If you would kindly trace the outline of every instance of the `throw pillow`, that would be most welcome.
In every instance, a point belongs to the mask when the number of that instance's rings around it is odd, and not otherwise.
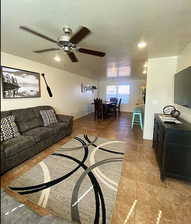
[[[19,136],[20,134],[18,130],[17,126],[15,122],[15,116],[11,115],[3,118],[1,118],[1,141],[3,141]]]
[[[41,110],[40,113],[43,120],[43,122],[44,126],[48,126],[54,123],[57,123],[58,122],[55,114],[54,110]]]

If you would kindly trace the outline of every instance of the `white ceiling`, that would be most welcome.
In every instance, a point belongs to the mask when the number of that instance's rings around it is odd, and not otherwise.
[[[102,78],[112,71],[120,75],[119,71],[123,71],[123,75],[131,70],[130,77],[135,78],[142,78],[146,77],[142,73],[143,64],[148,57],[157,57],[177,55],[191,39],[191,0],[119,0],[115,1],[107,0],[97,0],[95,1],[87,0],[7,0],[2,0],[1,41],[1,45],[2,51],[30,59],[42,63],[86,76],[97,78]],[[76,54],[80,62],[72,64],[63,51],[53,52],[49,52],[42,54],[36,54],[31,51],[48,48],[55,47],[54,43],[45,40],[23,31],[19,29],[19,25],[24,25],[55,39],[62,34],[62,28],[66,25],[72,28],[74,33],[80,25],[87,26],[93,33],[80,43],[81,47],[104,51],[107,55],[103,58],[77,53]],[[137,42],[143,39],[148,43],[148,47],[143,50],[137,49]],[[59,55],[63,61],[57,62],[53,60],[54,55]]]

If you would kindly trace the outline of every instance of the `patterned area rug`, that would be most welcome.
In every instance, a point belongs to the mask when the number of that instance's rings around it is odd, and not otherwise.
[[[24,195],[33,202],[44,208],[48,208],[58,215],[73,223],[92,224],[90,223],[102,224],[111,222],[112,210],[115,203],[116,194],[121,172],[121,168],[125,146],[125,142],[117,141],[111,141],[102,138],[84,136],[80,135],[62,146],[59,150],[52,154],[21,176],[11,183],[10,189]]]

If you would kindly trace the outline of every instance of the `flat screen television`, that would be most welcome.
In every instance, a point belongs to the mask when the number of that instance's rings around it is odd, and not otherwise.
[[[181,71],[176,74],[175,75],[174,80],[175,78],[174,87],[174,103],[180,105],[181,105],[185,107],[191,108],[191,66],[189,66],[189,67]]]

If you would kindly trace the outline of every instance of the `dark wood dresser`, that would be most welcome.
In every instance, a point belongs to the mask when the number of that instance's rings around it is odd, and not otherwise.
[[[167,177],[173,177],[179,179],[185,180],[191,182],[191,124],[183,120],[179,120],[183,123],[181,124],[173,124],[165,123],[160,119],[159,114],[156,113],[154,123],[153,146],[160,169],[161,176],[161,180],[163,180]]]

